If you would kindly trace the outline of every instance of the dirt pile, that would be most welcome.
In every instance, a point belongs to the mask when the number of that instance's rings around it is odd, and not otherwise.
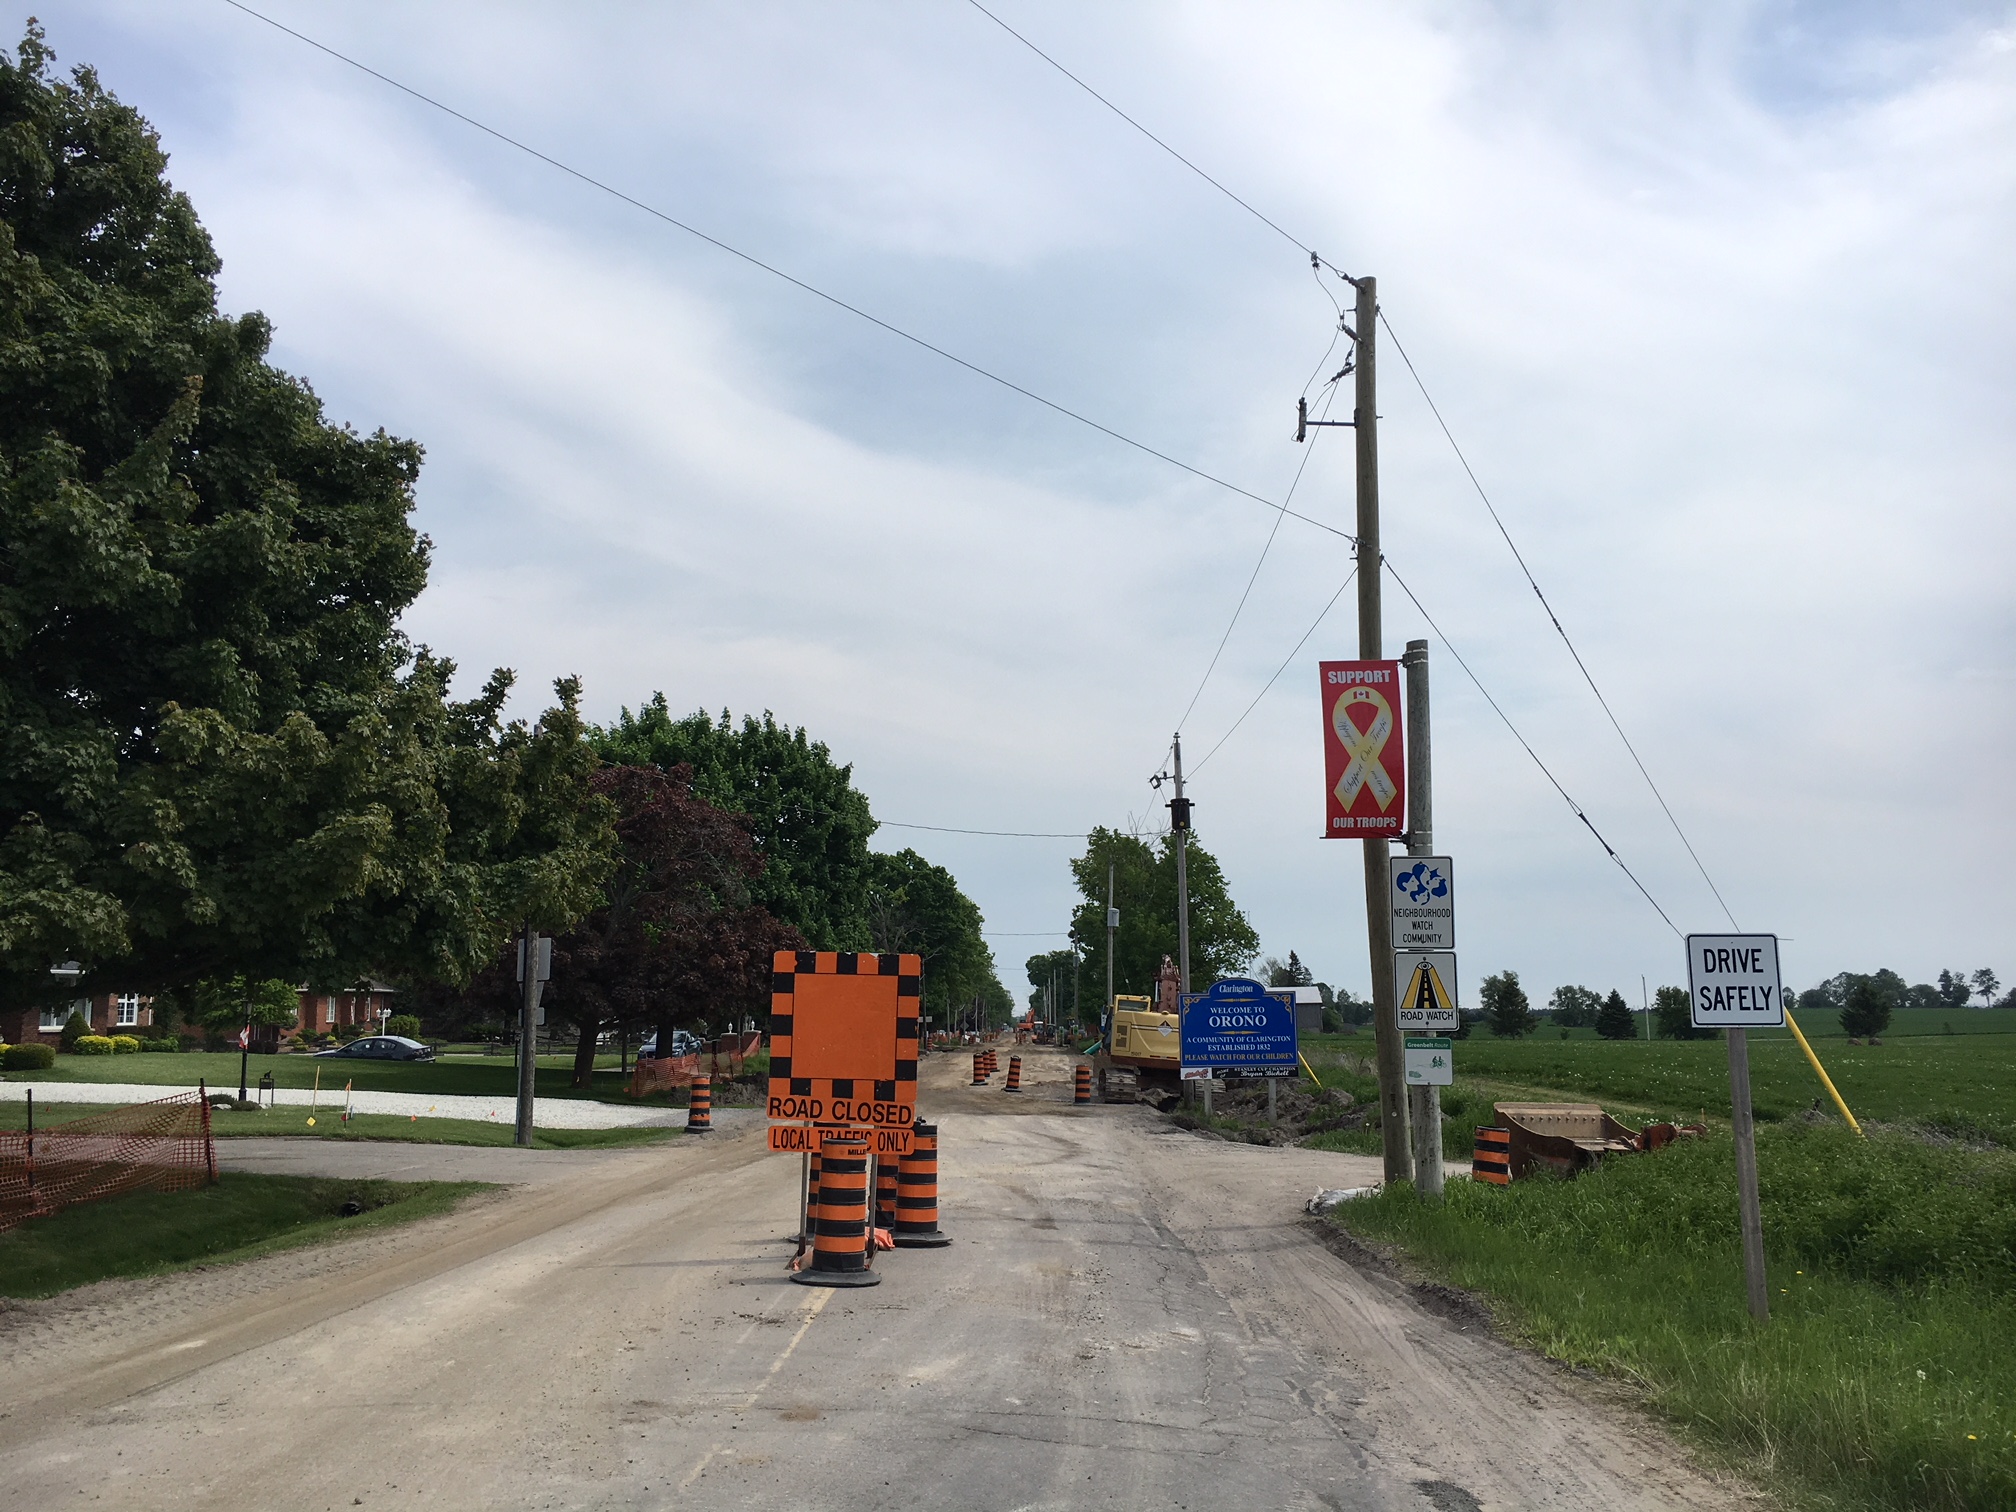
[[[1281,1146],[1293,1144],[1312,1135],[1362,1127],[1375,1111],[1342,1088],[1321,1089],[1302,1081],[1280,1081],[1276,1094],[1276,1119],[1268,1122],[1266,1083],[1258,1079],[1234,1080],[1213,1097],[1212,1117],[1207,1120],[1180,1106],[1169,1116],[1185,1127],[1207,1130],[1250,1143]]]

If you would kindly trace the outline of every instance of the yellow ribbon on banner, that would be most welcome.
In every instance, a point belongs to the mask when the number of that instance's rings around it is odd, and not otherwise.
[[[1351,759],[1334,792],[1343,807],[1350,808],[1361,790],[1369,788],[1383,813],[1398,795],[1398,790],[1379,758],[1392,733],[1394,722],[1391,708],[1384,696],[1372,688],[1353,686],[1338,698],[1332,710],[1333,730]],[[1376,710],[1369,728],[1361,732],[1346,712],[1352,704],[1369,704]]]

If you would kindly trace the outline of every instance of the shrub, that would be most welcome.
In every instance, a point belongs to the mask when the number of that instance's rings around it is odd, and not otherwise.
[[[137,1053],[141,1048],[141,1041],[135,1036],[121,1034],[110,1037],[113,1053],[120,1054]]]
[[[82,1013],[72,1011],[60,1032],[60,1043],[63,1053],[77,1053],[76,1047],[79,1039],[90,1034],[89,1022]]]
[[[114,1040],[106,1035],[86,1034],[76,1038],[73,1048],[73,1053],[81,1055],[94,1056],[110,1055],[114,1053]]]
[[[47,1070],[54,1066],[55,1058],[55,1048],[43,1043],[24,1043],[7,1047],[0,1059],[0,1066],[9,1071],[36,1070]]]
[[[174,1035],[169,1037],[141,1039],[139,1043],[139,1049],[144,1052],[155,1053],[174,1053],[181,1049],[181,1039]]]
[[[421,1038],[421,1024],[417,1015],[401,1014],[389,1017],[385,1025],[385,1032],[390,1035],[401,1036],[416,1039]]]

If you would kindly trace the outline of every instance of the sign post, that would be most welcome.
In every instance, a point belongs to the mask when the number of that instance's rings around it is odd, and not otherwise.
[[[1769,1320],[1768,1291],[1763,1244],[1746,1031],[1748,1027],[1781,1027],[1785,1018],[1776,935],[1688,935],[1691,1025],[1725,1029],[1728,1044],[1741,1237],[1749,1312],[1758,1322]]]

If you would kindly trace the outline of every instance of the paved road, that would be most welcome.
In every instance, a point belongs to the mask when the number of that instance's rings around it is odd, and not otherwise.
[[[0,1504],[25,1507],[377,1508],[1148,1509],[1552,1509],[1627,1512],[1744,1505],[1603,1392],[1496,1344],[1473,1321],[1424,1309],[1401,1285],[1354,1267],[1317,1241],[1298,1208],[1314,1188],[1359,1185],[1374,1173],[1368,1159],[1228,1144],[1181,1133],[1141,1108],[1068,1108],[1061,1056],[1031,1054],[1032,1092],[968,1091],[943,1056],[927,1061],[925,1103],[942,1122],[946,1250],[885,1254],[876,1288],[832,1292],[787,1281],[798,1162],[765,1153],[754,1122],[662,1149],[603,1152],[429,1224],[328,1249],[0,1314]]]

